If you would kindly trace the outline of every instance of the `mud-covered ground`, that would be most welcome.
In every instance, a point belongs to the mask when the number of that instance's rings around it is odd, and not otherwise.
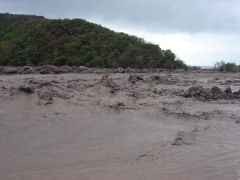
[[[35,74],[21,75],[0,75],[0,180],[160,180],[240,180],[240,99],[238,95],[240,87],[240,74],[198,73],[177,73],[163,72],[154,74],[150,73],[140,74],[74,74],[40,75]],[[188,88],[199,87],[209,90],[207,97],[201,92],[189,93]]]

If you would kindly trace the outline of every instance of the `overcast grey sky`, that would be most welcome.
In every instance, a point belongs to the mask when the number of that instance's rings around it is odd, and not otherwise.
[[[188,65],[212,65],[217,61],[222,60],[229,61],[233,61],[240,64],[240,10],[240,0],[121,0],[119,1],[109,0],[22,0],[0,0],[0,12],[6,12],[18,14],[31,14],[42,15],[49,18],[82,18],[108,27],[116,31],[121,31],[142,37],[148,41],[159,44],[161,48],[173,50],[179,58],[183,59]]]

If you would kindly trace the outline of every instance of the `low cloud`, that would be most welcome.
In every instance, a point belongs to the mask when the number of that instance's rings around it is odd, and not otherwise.
[[[36,13],[45,15],[49,17],[57,18],[62,17],[70,17],[97,18],[103,21],[114,23],[119,23],[125,26],[138,29],[143,29],[148,31],[161,32],[175,32],[194,33],[205,32],[228,33],[238,33],[240,29],[240,13],[239,9],[240,5],[240,0],[158,0],[123,0],[119,1],[107,0],[80,0],[82,1],[72,0],[63,1],[55,0],[40,0],[42,1],[34,0],[0,0],[0,10],[5,11],[29,13]]]

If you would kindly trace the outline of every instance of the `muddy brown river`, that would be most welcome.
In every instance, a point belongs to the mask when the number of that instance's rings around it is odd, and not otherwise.
[[[107,76],[102,74],[71,74],[49,75],[22,75],[0,76],[0,180],[7,180],[155,180],[240,180],[240,99],[234,98],[209,100],[196,98],[186,98],[177,94],[193,86],[200,85],[207,88],[217,86],[223,90],[230,86],[234,92],[240,90],[240,74],[198,73],[177,73],[165,72],[156,75],[160,78],[152,78],[153,74],[137,74],[140,78],[129,78],[130,74],[111,74]],[[23,85],[32,88],[33,92],[23,91],[18,88]]]

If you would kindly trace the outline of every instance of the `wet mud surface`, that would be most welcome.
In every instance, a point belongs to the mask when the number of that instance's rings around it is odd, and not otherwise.
[[[103,74],[75,74],[41,75],[34,74],[22,75],[0,75],[0,179],[9,180],[97,180],[162,180],[236,180],[240,179],[240,100],[237,93],[240,88],[240,74],[198,73],[178,73],[162,72],[164,73],[122,74],[115,73]],[[201,86],[200,90],[195,88]]]

